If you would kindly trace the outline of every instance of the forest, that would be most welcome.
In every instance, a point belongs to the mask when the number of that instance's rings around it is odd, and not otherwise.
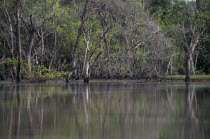
[[[13,80],[15,81],[30,80],[62,79],[71,80],[84,79],[85,83],[92,79],[130,79],[153,78],[158,78],[170,75],[185,75],[185,81],[190,81],[192,75],[206,75],[210,74],[210,0],[194,0],[189,1],[183,0],[0,0],[0,80]]]

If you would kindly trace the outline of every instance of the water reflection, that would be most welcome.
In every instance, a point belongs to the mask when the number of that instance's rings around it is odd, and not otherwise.
[[[55,139],[60,138],[85,139],[89,138],[94,139],[102,138],[103,139],[116,139],[141,138],[152,139],[156,138],[160,139],[187,138],[191,139],[198,138],[209,138],[210,124],[210,88],[208,84],[204,85],[200,84],[163,84],[113,83],[93,83],[89,84],[73,83],[75,84],[55,85],[40,84],[4,85],[0,86],[0,138],[13,138],[17,139],[32,138],[36,139],[41,138],[50,138]]]
[[[198,124],[197,109],[197,101],[195,86],[190,84],[191,83],[186,83],[186,96],[187,114],[188,115],[190,120],[191,120],[191,122],[197,126]]]

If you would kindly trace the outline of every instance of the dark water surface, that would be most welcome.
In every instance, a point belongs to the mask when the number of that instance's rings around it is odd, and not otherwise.
[[[158,83],[149,83],[145,84],[139,83],[109,82],[93,82],[89,84],[85,84],[76,82],[78,83],[71,83],[67,85],[63,84],[38,84],[22,83],[21,85],[9,84],[0,85],[0,139],[88,139],[210,139],[210,83],[194,83],[187,85],[183,83],[172,83],[168,84]]]

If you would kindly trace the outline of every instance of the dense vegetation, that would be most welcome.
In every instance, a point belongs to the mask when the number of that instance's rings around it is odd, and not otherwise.
[[[197,74],[210,74],[210,37],[210,0],[199,0],[186,2],[185,0],[161,0],[157,1],[151,0],[54,0],[1,0],[0,5],[0,80],[11,79],[19,81],[22,79],[36,79],[40,80],[65,77],[74,79],[83,78],[87,83],[90,78],[145,78],[156,78],[165,75],[173,75],[186,74],[186,81],[190,81],[190,75]]]

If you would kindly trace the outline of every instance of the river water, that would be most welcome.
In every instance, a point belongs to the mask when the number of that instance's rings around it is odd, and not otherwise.
[[[66,84],[27,83],[23,83],[18,85],[14,84],[0,84],[0,139],[89,139],[210,139],[210,83],[193,83],[189,84],[181,83],[160,83],[114,82],[100,82],[94,81],[89,84],[84,84],[81,82],[77,82]]]

